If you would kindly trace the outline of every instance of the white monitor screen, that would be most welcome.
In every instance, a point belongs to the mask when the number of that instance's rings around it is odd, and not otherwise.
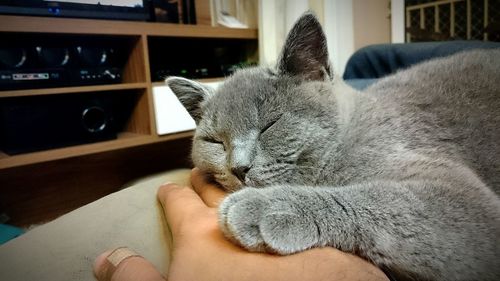
[[[131,7],[142,7],[143,5],[143,1],[139,0],[56,0],[58,1],[50,0],[44,0],[47,2],[64,2],[71,3],[86,4],[101,5],[110,6]]]

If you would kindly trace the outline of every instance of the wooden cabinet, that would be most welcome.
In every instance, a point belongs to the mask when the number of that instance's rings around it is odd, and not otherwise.
[[[182,42],[181,47],[191,44],[199,47],[228,44],[236,46],[241,55],[256,61],[257,29],[233,29],[196,25],[185,25],[141,22],[13,16],[0,16],[0,34],[3,38],[39,36],[69,36],[85,38],[118,38],[124,42],[124,47],[127,51],[122,83],[115,84],[95,85],[69,87],[13,90],[0,89],[0,100],[33,96],[103,94],[126,92],[136,96],[134,105],[116,139],[105,141],[28,153],[12,155],[0,151],[0,212],[4,212],[13,219],[11,223],[19,225],[31,224],[50,219],[116,190],[125,182],[137,177],[171,168],[189,165],[188,156],[192,132],[184,132],[160,136],[156,134],[152,88],[160,82],[152,72],[151,60],[168,60],[169,56],[189,56],[189,54],[171,47],[178,42]],[[152,45],[161,50],[162,44],[169,44],[168,53],[151,52]]]

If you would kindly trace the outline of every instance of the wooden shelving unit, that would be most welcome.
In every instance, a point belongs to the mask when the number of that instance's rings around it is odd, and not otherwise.
[[[159,58],[150,58],[149,40],[161,38],[177,38],[181,40],[221,40],[225,42],[244,41],[256,47],[258,33],[256,29],[234,29],[206,26],[123,21],[16,16],[0,16],[0,35],[19,36],[66,36],[92,38],[118,38],[125,41],[129,51],[124,69],[122,83],[114,84],[17,90],[4,90],[0,88],[0,100],[34,96],[103,94],[122,92],[132,93],[137,96],[137,100],[125,126],[116,139],[112,140],[15,155],[10,155],[0,150],[0,212],[5,211],[17,224],[36,223],[41,218],[31,219],[25,217],[34,214],[33,208],[44,208],[27,206],[20,198],[26,198],[27,194],[22,196],[17,193],[37,189],[57,190],[66,188],[68,181],[65,174],[58,175],[57,170],[66,171],[75,165],[73,177],[89,177],[79,175],[76,168],[83,163],[94,163],[83,167],[81,173],[90,173],[96,180],[100,177],[110,177],[116,179],[103,181],[107,184],[76,180],[77,189],[82,190],[89,185],[102,186],[102,190],[113,191],[132,177],[173,167],[180,163],[188,163],[185,159],[165,163],[159,159],[160,155],[177,155],[182,152],[186,159],[189,148],[189,140],[194,132],[184,132],[161,136],[156,134],[152,88],[163,83],[154,81],[151,71],[150,60]],[[101,159],[97,166],[104,162],[115,167],[117,161],[122,161],[133,154],[135,158],[130,160],[130,165],[116,170],[95,169],[97,159]],[[73,208],[96,198],[96,191],[81,202],[73,204]],[[45,212],[59,215],[56,202]],[[134,169],[135,165],[143,165],[136,169],[131,173],[129,169]],[[204,81],[216,81],[222,78],[212,78]],[[142,160],[141,157],[155,159],[150,161]],[[139,151],[145,151],[150,154],[142,155]],[[64,206],[63,210],[68,211],[69,206]],[[29,200],[30,205],[37,200]],[[144,163],[151,165],[145,168]]]
[[[177,37],[210,38],[243,39],[257,39],[258,33],[256,29],[235,29],[197,25],[187,25],[123,21],[93,20],[79,19],[46,18],[36,17],[14,16],[0,16],[0,32],[29,32],[85,34],[118,35],[135,35]]]
[[[114,150],[162,142],[191,137],[193,133],[189,131],[157,137],[124,132],[119,134],[116,140],[105,141],[101,142],[61,148],[23,154],[13,157],[4,153],[0,153],[0,169],[12,168],[21,166],[34,164],[63,159],[77,156],[81,156],[94,153],[107,152]]]
[[[11,97],[31,96],[40,95],[68,94],[73,93],[97,92],[106,91],[118,91],[123,90],[144,89],[148,88],[149,84],[144,82],[140,82],[138,83],[126,83],[106,85],[81,86],[77,87],[70,87],[50,88],[34,89],[18,90],[14,90],[0,91],[0,98]]]
[[[125,147],[150,143],[169,140],[169,138],[156,136],[151,92],[154,85],[161,85],[161,81],[152,83],[149,64],[148,41],[148,36],[162,37],[217,38],[229,40],[240,39],[257,39],[257,29],[234,29],[206,26],[155,23],[120,21],[52,18],[17,16],[0,16],[0,32],[17,33],[21,36],[26,33],[55,34],[124,36],[129,37],[133,45],[124,72],[124,83],[103,85],[72,87],[33,89],[0,91],[0,98],[43,95],[132,90],[143,92],[141,99],[137,104],[136,115],[131,117],[132,130],[123,134],[131,136],[124,139],[120,136],[117,140],[73,147],[69,149],[59,149],[21,155],[0,157],[0,169],[22,165],[81,155],[97,152],[107,151],[107,147]],[[38,159],[31,161],[17,159],[31,159]],[[205,81],[214,81],[219,80],[216,78]],[[178,135],[186,137],[185,132]]]

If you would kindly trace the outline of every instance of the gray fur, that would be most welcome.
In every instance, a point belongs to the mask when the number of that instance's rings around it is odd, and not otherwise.
[[[415,280],[500,280],[500,82],[500,51],[471,51],[423,63],[383,79],[363,92],[358,92],[344,84],[340,78],[331,75],[328,63],[323,60],[326,46],[318,47],[317,43],[325,44],[324,36],[314,16],[306,14],[299,21],[290,34],[283,52],[308,50],[294,55],[282,55],[276,71],[264,68],[245,69],[235,73],[212,95],[197,94],[194,100],[192,93],[177,86],[187,81],[172,77],[167,82],[188,108],[196,108],[193,115],[200,116],[194,139],[192,156],[195,165],[214,176],[215,180],[232,193],[219,205],[220,228],[228,238],[249,250],[289,254],[315,247],[330,246],[365,257],[397,278]],[[282,67],[298,63],[307,64],[300,67]],[[314,48],[304,46],[313,41]]]

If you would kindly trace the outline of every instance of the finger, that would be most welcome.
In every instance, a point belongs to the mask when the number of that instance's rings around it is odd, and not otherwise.
[[[174,234],[180,230],[181,223],[189,219],[196,218],[198,215],[206,212],[207,207],[200,197],[195,193],[193,189],[186,187],[182,187],[175,184],[165,184],[160,187],[158,191],[158,198],[163,208],[167,222]]]
[[[191,173],[191,182],[192,186],[195,191],[201,198],[204,201],[206,205],[213,208],[218,206],[219,204],[226,195],[226,192],[220,189],[216,184],[208,183],[206,179],[206,175],[202,173],[200,169],[194,168]]]
[[[165,281],[166,279],[157,271],[153,265],[142,257],[136,254],[127,248],[119,248],[112,251],[106,251],[95,259],[93,271],[96,277],[99,281],[135,281],[139,280],[150,281]]]

